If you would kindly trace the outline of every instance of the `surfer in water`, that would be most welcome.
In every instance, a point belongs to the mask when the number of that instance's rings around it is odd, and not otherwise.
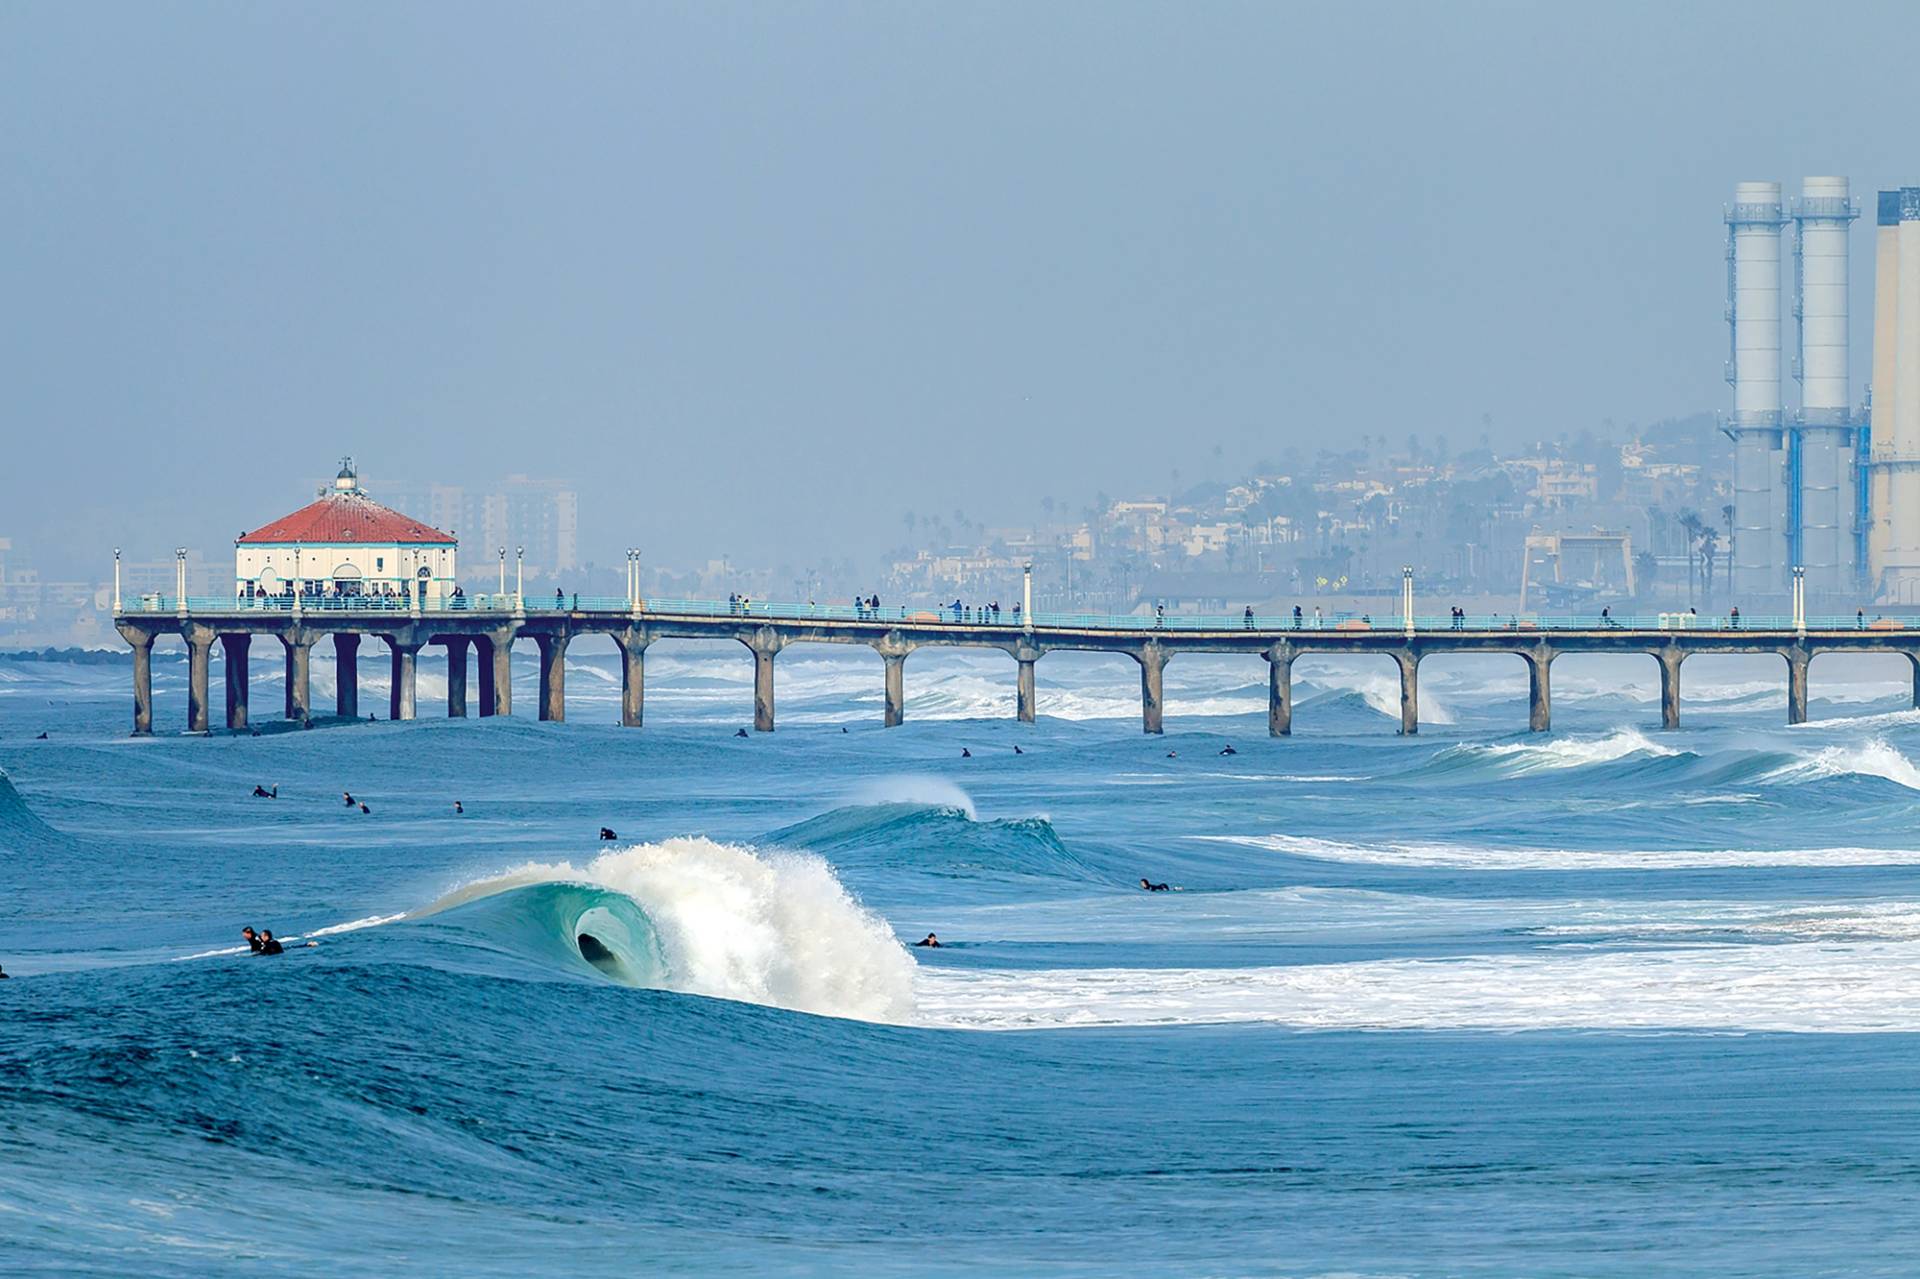
[[[735,738],[746,738],[749,736],[748,732],[744,728],[736,729]]]
[[[1140,881],[1140,885],[1143,890],[1151,892],[1159,892],[1170,891],[1170,887],[1166,882],[1158,883],[1154,883],[1144,877]]]
[[[458,815],[464,814],[464,808],[460,800],[456,800],[454,803],[454,810],[457,816]]]
[[[961,755],[962,758],[972,758],[970,749],[963,747]]]
[[[599,839],[602,841],[613,841],[618,839],[617,834],[610,828],[602,826],[599,831]]]
[[[255,954],[261,953],[263,949],[263,942],[261,938],[251,926],[243,927],[243,938],[247,941],[250,953]]]
[[[261,931],[259,938],[260,948],[258,953],[266,955],[279,955],[284,953],[284,949],[281,943],[274,938],[270,929]]]
[[[1237,755],[1237,750],[1230,744],[1228,744],[1219,751],[1219,755],[1224,756],[1232,756]]]
[[[941,944],[935,933],[930,932],[925,938],[917,942],[911,944],[915,947],[934,948],[941,948]]]
[[[343,799],[345,806],[351,808],[355,806],[356,802],[350,792],[343,790]]]
[[[253,793],[253,797],[262,798],[277,799],[277,783],[269,790],[256,784]]]

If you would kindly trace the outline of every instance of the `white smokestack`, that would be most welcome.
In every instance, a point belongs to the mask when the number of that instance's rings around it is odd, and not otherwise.
[[[1734,388],[1734,409],[1728,430],[1735,442],[1734,472],[1733,591],[1746,599],[1784,593],[1786,577],[1786,500],[1781,407],[1781,266],[1782,188],[1778,182],[1748,182],[1737,185],[1733,204],[1726,211],[1730,268],[1728,314],[1731,330],[1730,380]]]
[[[1817,597],[1849,593],[1854,586],[1854,487],[1850,479],[1854,440],[1850,382],[1849,323],[1850,226],[1857,213],[1850,197],[1848,180],[1841,177],[1808,177],[1795,207],[1797,278],[1800,348],[1796,371],[1801,381],[1801,409],[1797,417],[1799,432],[1799,564],[1806,569],[1806,587]]]

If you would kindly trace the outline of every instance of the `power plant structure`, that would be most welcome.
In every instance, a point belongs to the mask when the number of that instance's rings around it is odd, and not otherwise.
[[[1920,186],[1879,192],[1877,223],[1873,361],[1870,400],[1871,430],[1871,530],[1869,560],[1875,599],[1886,604],[1920,604]]]
[[[1790,205],[1776,182],[1741,182],[1725,211],[1730,347],[1726,375],[1733,388],[1733,408],[1721,425],[1733,442],[1732,590],[1738,600],[1779,601],[1790,596],[1795,569],[1802,570],[1808,598],[1920,608],[1920,186],[1880,191],[1877,199],[1872,364],[1863,406],[1852,404],[1849,333],[1851,224],[1861,212],[1844,177],[1808,177]],[[1788,410],[1782,388],[1782,232],[1792,226],[1797,351],[1790,367],[1799,387],[1799,407]]]
[[[1734,406],[1722,426],[1733,442],[1732,590],[1740,600],[1784,599],[1790,595],[1794,568],[1804,568],[1806,593],[1812,597],[1858,597],[1868,541],[1866,458],[1869,435],[1866,415],[1851,405],[1849,340],[1849,228],[1859,212],[1844,177],[1809,177],[1789,209],[1778,182],[1740,182],[1724,215],[1727,231],[1729,354],[1726,375],[1734,390]],[[1788,413],[1782,385],[1782,230],[1793,227],[1794,301],[1798,349],[1791,366],[1800,387],[1800,407]],[[1920,592],[1920,528],[1915,531],[1916,590]],[[1920,461],[1920,426],[1916,423],[1915,458]]]

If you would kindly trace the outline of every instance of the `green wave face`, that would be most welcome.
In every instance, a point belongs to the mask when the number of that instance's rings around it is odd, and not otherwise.
[[[642,908],[628,896],[605,888],[566,883],[540,883],[508,889],[447,910],[440,921],[500,949],[583,976],[597,976],[629,987],[663,988],[669,974],[654,927]]]

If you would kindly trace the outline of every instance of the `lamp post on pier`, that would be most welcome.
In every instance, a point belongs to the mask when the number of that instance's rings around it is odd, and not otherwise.
[[[1032,584],[1032,564],[1029,560],[1024,566],[1023,575],[1023,629],[1029,632],[1033,629]]]
[[[116,547],[113,554],[114,564],[113,611],[117,616],[122,610],[121,579],[121,549]]]

